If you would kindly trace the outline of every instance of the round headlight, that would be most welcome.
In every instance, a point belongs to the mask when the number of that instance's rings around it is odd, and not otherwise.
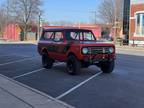
[[[112,47],[110,47],[109,50],[110,53],[114,53],[114,48]]]
[[[83,48],[82,51],[83,54],[87,54],[88,52],[88,48]]]

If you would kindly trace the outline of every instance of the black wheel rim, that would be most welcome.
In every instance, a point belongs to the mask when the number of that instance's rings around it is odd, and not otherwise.
[[[69,73],[73,73],[73,62],[71,61],[69,61],[67,65],[68,71]]]
[[[47,65],[47,59],[46,55],[43,55],[42,59],[43,63],[42,61],[44,67],[45,66]]]

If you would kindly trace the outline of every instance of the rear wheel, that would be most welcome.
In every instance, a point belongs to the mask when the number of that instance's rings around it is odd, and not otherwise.
[[[100,66],[100,67],[104,74],[105,73],[112,73],[114,69],[115,63],[115,61],[113,60],[111,61],[101,62],[99,66]]]
[[[81,64],[79,60],[73,55],[71,55],[68,57],[67,64],[67,72],[72,75],[75,75],[79,73],[80,72]]]
[[[53,59],[49,58],[48,54],[47,53],[43,53],[45,54],[42,54],[42,64],[44,68],[48,69],[52,68],[54,61]]]

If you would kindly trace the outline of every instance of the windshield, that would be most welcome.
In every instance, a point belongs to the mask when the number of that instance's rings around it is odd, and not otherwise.
[[[92,32],[90,31],[71,31],[73,32],[69,32],[69,39],[67,40],[71,40],[84,41],[95,41],[96,39]]]

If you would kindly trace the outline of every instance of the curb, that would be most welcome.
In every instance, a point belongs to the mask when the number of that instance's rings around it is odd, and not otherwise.
[[[5,44],[3,45],[8,44],[32,44],[37,45],[38,42],[36,41],[21,41],[17,42],[0,42],[0,44]]]
[[[65,103],[50,96],[46,94],[35,89],[21,83],[12,79],[5,76],[1,74],[0,73],[0,77],[5,78],[3,79],[8,80],[4,83],[8,83],[9,81],[13,83],[18,86],[22,87],[30,91],[31,92],[32,92],[39,95],[44,98],[50,101],[47,101],[47,103],[50,102],[48,103],[52,102],[50,103],[55,102],[57,105],[56,107],[51,107],[53,108],[57,108],[58,104],[60,106],[62,106],[59,108],[76,108],[72,106],[67,104],[68,103]],[[0,85],[1,88],[5,89],[6,90],[4,87],[1,87],[2,86],[6,85],[2,83],[2,85]],[[30,104],[32,103],[26,102]],[[42,108],[44,107],[40,107],[40,108]],[[38,108],[39,108],[39,107],[35,107]],[[10,90],[9,92],[11,92]]]
[[[125,50],[129,50],[134,51],[132,50],[139,51],[144,51],[144,47],[138,47],[126,46],[116,46],[116,49]]]

